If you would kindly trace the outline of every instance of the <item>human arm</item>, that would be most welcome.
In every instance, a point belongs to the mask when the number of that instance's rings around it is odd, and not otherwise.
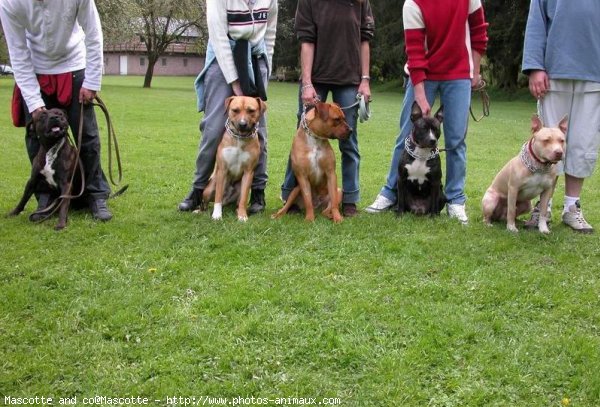
[[[358,90],[358,93],[364,96],[365,100],[369,101],[371,97],[370,80],[370,42],[374,36],[374,31],[375,27],[373,15],[370,2],[367,0],[362,3],[361,22],[360,66],[361,72],[361,78]]]
[[[233,83],[238,80],[238,75],[235,66],[231,47],[228,35],[228,28],[226,2],[222,0],[206,0],[206,7],[207,23],[209,35],[209,41],[215,54],[218,63],[227,83],[231,84],[235,94],[235,88]],[[238,87],[240,91],[239,95],[242,94],[238,83]]]
[[[544,0],[532,0],[530,7],[526,26],[524,44],[522,68],[523,73],[529,76],[529,88],[531,95],[537,99],[543,98],[549,88],[549,79],[545,67],[545,57],[547,37],[547,17],[544,11]]]
[[[272,69],[272,62],[274,51],[276,35],[277,24],[278,10],[278,4],[276,0],[272,0],[268,16],[267,27],[264,38],[265,44],[268,61],[269,73]]]
[[[103,63],[103,37],[100,19],[94,0],[78,0],[77,22],[83,30],[85,35],[86,59],[85,77],[78,97],[80,103],[92,103],[101,86]]]
[[[470,44],[472,52],[471,51],[472,57],[473,75],[471,79],[471,88],[478,88],[481,84],[481,77],[480,72],[481,58],[486,52],[488,40],[487,31],[488,24],[485,19],[484,11],[480,0],[470,0],[469,5],[469,11],[468,20]]]
[[[26,30],[20,19],[8,7],[7,2],[0,3],[0,17],[11,60],[15,80],[21,91],[24,100],[30,113],[45,106],[45,104],[42,98],[38,81],[35,73],[30,51],[27,45],[26,34]]]
[[[403,17],[405,41],[405,45],[408,62],[409,75],[413,86],[415,99],[425,116],[430,114],[431,108],[425,94],[424,83],[427,77],[428,61],[426,57],[426,34],[425,25],[420,8],[411,0],[407,0],[403,7]]]
[[[315,51],[315,44],[317,37],[317,28],[312,17],[311,1],[307,0],[299,0],[297,6],[295,17],[295,29],[296,35],[301,44],[300,54],[301,76],[301,99],[303,103],[313,103],[318,96],[312,84],[312,73]]]
[[[370,66],[370,43],[367,41],[362,41],[361,44],[360,54],[361,56],[361,80],[358,89],[358,94],[362,94],[366,101],[369,101],[371,97],[370,80],[369,72]]]
[[[315,47],[314,43],[303,42],[301,45],[300,59],[301,65],[301,98],[303,103],[306,104],[314,103],[315,99],[317,98],[317,94],[312,83],[311,75],[314,58]]]

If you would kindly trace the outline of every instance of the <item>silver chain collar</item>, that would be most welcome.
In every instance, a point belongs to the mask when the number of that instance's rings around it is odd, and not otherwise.
[[[302,128],[305,132],[307,134],[312,137],[316,139],[323,140],[328,140],[327,138],[316,135],[308,126],[308,122],[306,120],[306,109],[301,116],[301,124]]]
[[[225,128],[228,134],[235,138],[240,139],[247,139],[252,138],[256,136],[258,132],[258,125],[255,125],[252,131],[247,135],[242,135],[235,132],[233,127],[228,117],[225,124]]]
[[[531,173],[546,173],[550,171],[552,166],[554,163],[550,162],[542,163],[538,162],[533,158],[529,152],[528,146],[531,141],[523,143],[519,157],[521,161]]]
[[[437,147],[430,152],[429,155],[421,155],[416,152],[416,145],[412,139],[412,134],[405,139],[405,149],[408,154],[415,159],[428,161],[439,156],[439,148]],[[410,147],[409,144],[413,144],[413,148]]]

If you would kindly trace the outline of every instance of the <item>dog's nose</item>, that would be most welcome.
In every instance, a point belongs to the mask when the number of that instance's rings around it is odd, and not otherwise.
[[[245,120],[243,119],[238,122],[238,126],[240,130],[244,130],[248,128],[248,122]]]
[[[437,141],[434,137],[433,139],[429,139],[428,141],[429,147],[434,147],[436,145]]]
[[[563,151],[561,150],[556,150],[554,153],[555,159],[558,160],[562,159],[563,155]]]

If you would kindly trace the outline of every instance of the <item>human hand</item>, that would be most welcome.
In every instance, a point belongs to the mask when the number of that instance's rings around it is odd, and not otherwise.
[[[361,81],[360,85],[359,85],[357,93],[362,95],[364,99],[367,103],[371,101],[371,94],[370,85],[368,81]]]
[[[244,96],[239,80],[235,80],[235,81],[231,83],[232,90],[234,95],[237,96]]]
[[[31,114],[32,118],[34,122],[38,120],[39,114],[40,116],[41,112],[46,110],[45,106],[35,109]]]
[[[304,105],[309,104],[314,104],[318,97],[318,96],[312,84],[308,84],[302,86],[301,100]]]
[[[539,100],[543,98],[547,92],[549,88],[549,79],[546,71],[542,70],[535,70],[530,73],[529,78],[529,90],[533,97]]]
[[[482,78],[480,73],[474,73],[473,77],[471,80],[471,88],[476,90],[480,88],[485,84]]]
[[[92,90],[83,87],[80,89],[79,96],[79,103],[87,104],[92,103],[93,103],[94,99],[96,96],[96,91]]]

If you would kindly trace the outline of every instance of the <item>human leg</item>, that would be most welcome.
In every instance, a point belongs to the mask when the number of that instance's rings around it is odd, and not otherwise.
[[[250,215],[263,212],[266,206],[264,190],[265,190],[268,179],[267,166],[267,150],[268,142],[267,131],[267,124],[266,113],[263,113],[258,124],[258,135],[261,148],[258,162],[254,174],[250,199],[250,206],[248,209],[248,214]],[[268,83],[268,69],[266,59],[259,59],[260,69],[263,81],[266,87]]]
[[[93,217],[99,220],[106,221],[111,219],[112,215],[107,206],[107,200],[110,194],[110,187],[101,166],[101,146],[98,126],[93,105],[89,104],[84,104],[82,109],[79,100],[79,93],[82,86],[85,75],[85,70],[73,72],[72,100],[67,110],[70,126],[74,139],[77,140],[79,135],[80,120],[83,120],[82,127],[81,145],[79,145],[81,162],[84,170],[85,182],[85,195],[87,195],[89,206],[92,212]],[[83,117],[80,116],[83,110]]]
[[[575,231],[585,233],[592,233],[593,227],[585,220],[581,209],[580,198],[586,178],[592,175],[597,161],[600,144],[600,108],[600,85],[590,82],[580,81],[552,80],[551,85],[551,92],[544,98],[543,112],[549,119],[548,125],[554,126],[566,113],[569,115],[567,137],[566,150],[561,169],[565,175],[565,192],[562,221]]]
[[[204,77],[205,85],[205,107],[204,114],[199,127],[202,134],[201,140],[199,145],[192,189],[179,205],[179,210],[184,211],[190,211],[196,208],[200,204],[202,191],[206,186],[214,168],[217,149],[223,134],[226,117],[226,113],[224,103],[226,98],[233,95],[231,87],[226,81],[216,61],[215,60],[207,70]]]
[[[358,119],[358,105],[350,108],[344,109],[345,118],[352,131],[346,140],[339,140],[338,144],[341,155],[342,181],[342,203],[344,215],[349,216],[356,215],[356,204],[360,199],[359,170],[360,172],[360,156],[358,144],[357,117]],[[357,87],[353,85],[351,86],[340,86],[332,87],[332,100],[342,107],[352,106],[356,101],[357,91]]]
[[[457,219],[464,224],[468,223],[465,204],[466,196],[464,191],[466,175],[466,138],[468,119],[468,112],[470,104],[471,95],[470,80],[453,80],[440,82],[440,89],[441,103],[444,107],[443,133],[446,151],[446,177],[445,193],[448,202],[447,211],[449,216]]]

